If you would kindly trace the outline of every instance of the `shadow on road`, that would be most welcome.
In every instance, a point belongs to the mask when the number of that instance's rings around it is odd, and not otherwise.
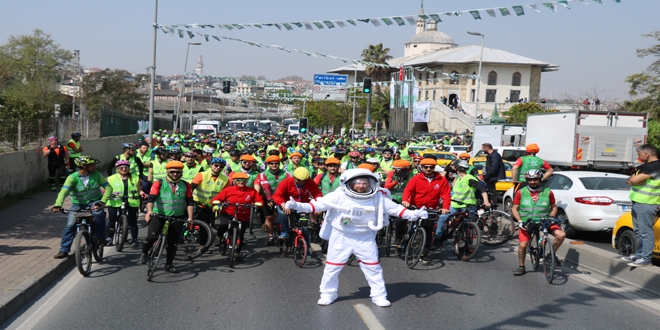
[[[443,284],[437,283],[402,282],[396,283],[387,283],[386,287],[388,294],[388,300],[393,303],[409,296],[413,296],[417,298],[427,298],[439,293],[455,294],[459,295],[474,296],[475,294],[453,290],[448,286]],[[358,288],[358,292],[355,292],[348,296],[340,296],[337,301],[369,298],[370,294],[370,287],[366,286]]]
[[[23,252],[27,250],[44,249],[46,249],[47,250],[51,248],[47,247],[41,246],[16,246],[0,245],[0,255],[17,255],[24,254],[20,252]]]

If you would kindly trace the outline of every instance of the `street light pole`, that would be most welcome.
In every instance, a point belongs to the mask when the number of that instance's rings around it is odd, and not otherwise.
[[[181,104],[181,100],[183,96],[183,90],[185,89],[184,82],[185,76],[187,69],[187,64],[189,52],[190,45],[201,45],[201,43],[199,42],[189,42],[187,47],[185,63],[184,64],[184,71],[181,79],[181,83],[179,87],[179,99],[177,115],[177,119],[175,123],[174,124],[174,130],[178,126],[181,131],[182,129],[182,123],[181,116],[182,118]]]
[[[148,133],[149,137],[149,143],[152,143],[153,147],[153,135],[154,107],[155,82],[156,72],[156,65],[157,43],[157,24],[158,4],[158,0],[154,0],[155,5],[154,8],[153,45],[153,58],[151,70],[151,83],[150,90],[149,113],[149,129]]]
[[[480,36],[481,36],[481,53],[479,63],[478,72],[477,93],[476,97],[475,118],[478,116],[479,102],[480,91],[481,77],[481,73],[483,57],[484,41],[484,39],[485,35],[481,33],[468,31],[467,33],[471,35]]]
[[[354,81],[354,93],[353,104],[352,121],[351,132],[351,136],[352,140],[354,138],[355,126],[356,104],[357,92],[357,64],[355,64]]]

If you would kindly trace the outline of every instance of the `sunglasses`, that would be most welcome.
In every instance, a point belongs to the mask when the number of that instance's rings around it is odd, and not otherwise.
[[[128,166],[124,165],[117,167],[118,170],[128,170],[129,168]]]
[[[245,164],[252,164],[255,162],[249,161],[243,161],[240,163]]]
[[[339,167],[339,165],[335,164],[329,164],[324,166],[328,167]]]
[[[223,167],[226,165],[218,164],[211,164],[212,167]]]
[[[422,166],[423,169],[435,169],[435,166]]]
[[[182,173],[182,171],[168,171],[168,174],[176,174],[181,175]]]
[[[248,180],[243,178],[242,178],[238,178],[233,180],[236,182],[245,182]]]
[[[278,165],[281,163],[275,162],[270,162],[272,163],[268,163],[268,165]]]

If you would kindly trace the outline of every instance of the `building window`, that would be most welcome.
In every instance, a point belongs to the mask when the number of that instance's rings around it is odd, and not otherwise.
[[[432,100],[436,100],[436,92],[434,89],[432,92]]]
[[[498,90],[493,89],[490,89],[486,90],[486,102],[495,102],[496,96],[496,91]]]
[[[512,81],[511,85],[514,86],[521,86],[521,75],[519,72],[515,72],[512,76]]]
[[[520,90],[512,90],[511,89],[509,98],[510,102],[518,102],[518,101],[520,98]]]
[[[428,100],[428,91],[429,90],[425,91],[425,100]]]
[[[451,72],[450,84],[458,84],[459,82],[459,73],[455,70]]]
[[[421,98],[421,91],[419,91],[417,96],[417,100],[420,100]]]
[[[476,79],[472,79],[472,85],[474,86],[476,82]],[[472,75],[475,76],[476,76],[476,72],[473,71]]]
[[[497,74],[495,71],[491,71],[488,75],[488,85],[497,85]]]
[[[475,97],[476,93],[475,89],[471,89],[470,94],[470,102],[475,102]]]

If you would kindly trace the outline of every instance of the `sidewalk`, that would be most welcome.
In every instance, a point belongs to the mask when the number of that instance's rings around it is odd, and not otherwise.
[[[72,255],[65,259],[54,259],[53,257],[59,250],[61,236],[67,219],[65,214],[51,212],[50,208],[55,201],[57,192],[48,191],[40,193],[0,212],[0,324],[8,318],[60,275],[71,268],[75,262]],[[68,198],[63,207],[70,208],[70,202]]]

